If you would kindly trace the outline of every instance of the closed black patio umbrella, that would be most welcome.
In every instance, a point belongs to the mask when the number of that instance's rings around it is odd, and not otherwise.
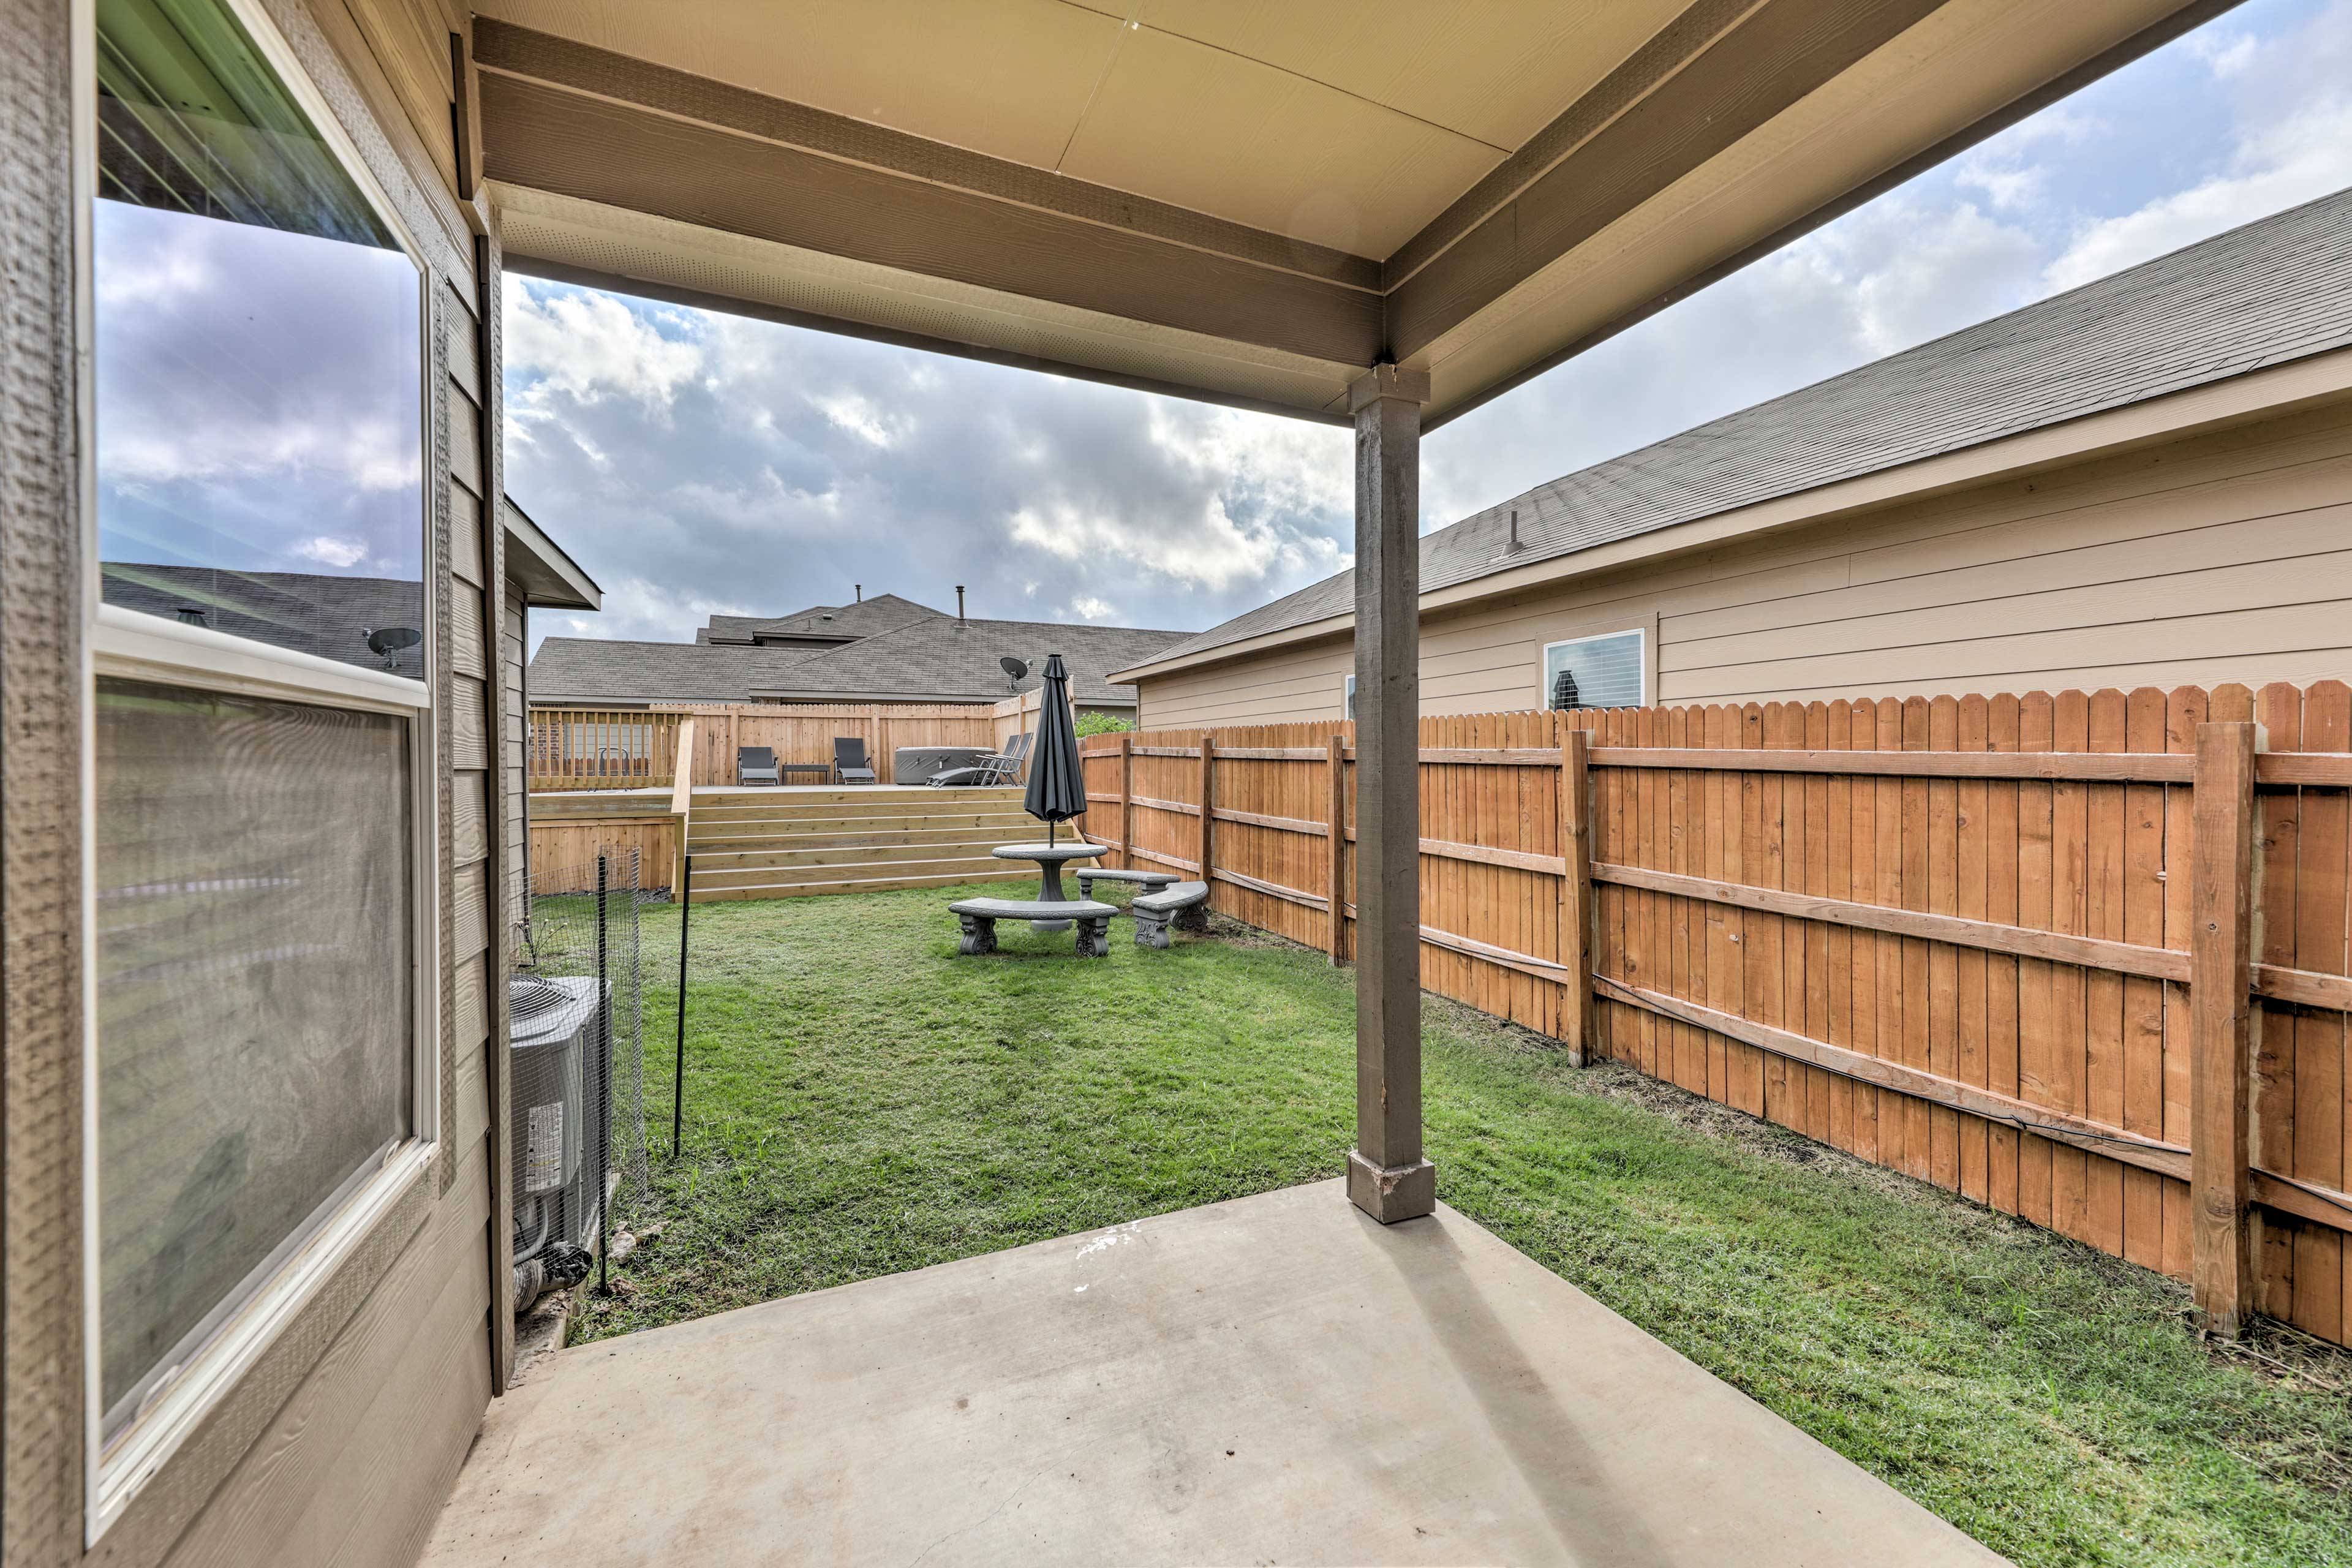
[[[1054,825],[1085,813],[1085,789],[1074,716],[1070,703],[1067,673],[1060,654],[1050,654],[1043,670],[1040,713],[1024,800],[1025,811],[1049,824],[1049,844],[1054,840]]]

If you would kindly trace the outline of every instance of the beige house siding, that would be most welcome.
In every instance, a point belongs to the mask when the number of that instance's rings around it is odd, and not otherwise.
[[[507,913],[509,928],[520,918],[527,889],[528,821],[525,679],[525,645],[528,608],[522,586],[510,578],[505,585],[505,616],[499,640],[499,679],[504,693],[500,750],[507,822],[515,826],[505,841],[504,857],[508,880]]]
[[[2352,404],[2338,404],[1977,487],[1429,618],[1423,626],[1423,709],[1431,715],[1537,707],[1544,644],[1655,619],[1651,700],[1676,703],[2314,679],[2352,674]],[[1157,729],[1339,718],[1352,651],[1346,634],[1142,681],[1145,722]]]
[[[446,437],[434,455],[431,481],[447,506],[431,527],[436,647],[435,724],[442,773],[439,865],[443,1158],[346,1258],[102,1537],[96,1554],[110,1563],[259,1568],[413,1563],[499,1381],[496,1244],[505,1234],[493,1173],[494,1036],[502,1024],[503,945],[494,932],[511,793],[491,780],[491,686],[504,598],[495,592],[498,531],[485,526],[484,497],[497,494],[495,352],[483,353],[479,318],[497,298],[477,268],[474,236],[453,190],[449,37],[468,26],[463,10],[429,0],[263,0],[367,160],[394,197],[433,270],[431,432]],[[79,1553],[12,1549],[10,1563],[79,1562]]]

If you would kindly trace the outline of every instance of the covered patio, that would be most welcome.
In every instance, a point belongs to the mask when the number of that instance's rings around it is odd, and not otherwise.
[[[1423,1151],[1419,941],[1419,439],[1432,430],[2219,12],[2221,0],[2053,7],[2015,0],[1746,0],[1501,7],[1006,5],[938,15],[895,4],[775,16],[730,0],[656,8],[492,0],[473,29],[461,110],[466,169],[496,209],[505,267],[549,278],[1353,427],[1355,434],[1356,1134],[1344,1178],[784,1300],[561,1353],[493,1408],[428,1553],[435,1563],[729,1561],[1968,1562],[1990,1554],[1438,1203],[1443,1177]]]
[[[1112,1562],[1666,1564],[1989,1563],[2001,1559],[1444,1205],[1420,1223],[1385,1228],[1356,1210],[1332,1180],[770,1303],[567,1351],[494,1407],[424,1559],[433,1565],[526,1561],[1070,1564]]]

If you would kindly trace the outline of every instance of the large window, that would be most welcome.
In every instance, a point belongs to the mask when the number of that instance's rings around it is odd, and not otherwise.
[[[90,571],[92,1172],[97,1196],[89,1329],[93,1528],[102,1528],[425,1161],[437,1114],[428,847],[434,840],[425,534],[424,272],[276,35],[229,0],[95,0],[85,133],[94,363]]]
[[[1647,666],[1647,634],[1639,628],[1550,643],[1543,649],[1541,701],[1547,710],[1639,707],[1644,705]]]

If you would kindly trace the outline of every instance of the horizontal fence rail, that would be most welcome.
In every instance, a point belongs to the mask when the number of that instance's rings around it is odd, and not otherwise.
[[[1489,715],[1424,719],[1421,735],[1423,985],[1559,1038],[1578,1057],[1607,1057],[2195,1284],[2218,1327],[2257,1310],[2341,1343],[2352,1321],[2346,1029],[2352,1008],[2352,687],[2313,685]],[[1172,868],[1210,882],[1217,910],[1346,959],[1352,952],[1354,850],[1352,727],[1324,723],[1102,737],[1085,745],[1089,836],[1128,864]],[[2222,787],[2200,776],[2200,729],[2252,725],[2241,870],[2200,865],[2196,805]],[[2200,1008],[2197,947],[2200,907],[2248,908],[2242,997]],[[2197,1123],[2214,1125],[2206,1174],[2195,1159]]]

